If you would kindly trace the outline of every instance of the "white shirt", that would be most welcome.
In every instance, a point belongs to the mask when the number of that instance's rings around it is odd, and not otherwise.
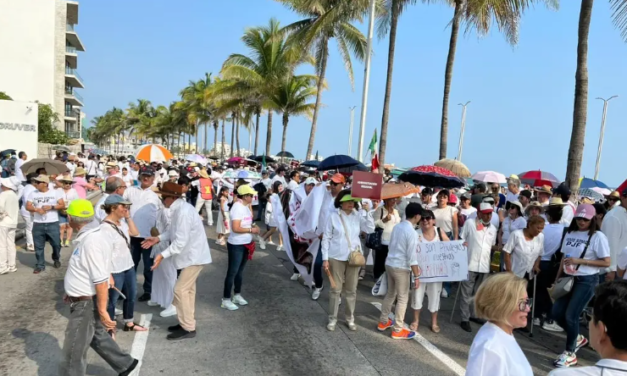
[[[565,227],[561,223],[551,224],[547,223],[544,228],[543,232],[544,236],[544,251],[541,260],[544,261],[550,261],[552,256],[560,247]]]
[[[607,236],[598,230],[591,238],[589,236],[588,231],[575,231],[566,234],[562,246],[561,251],[565,256],[568,255],[573,258],[580,258],[583,251],[588,240],[590,238],[590,243],[584,256],[584,260],[598,260],[606,257],[610,257],[610,251]],[[579,265],[579,267],[575,272],[569,273],[564,265],[564,270],[566,274],[578,276],[599,274],[602,268],[584,265]]]
[[[101,232],[99,228],[88,230],[82,228],[77,237],[73,242],[74,250],[68,264],[68,268],[64,280],[64,288],[67,295],[71,297],[93,296],[96,295],[95,285],[108,281],[111,273],[111,260],[112,248],[109,239]]]
[[[508,191],[506,195],[506,202],[509,202],[518,201],[519,195],[519,193],[514,193],[510,191]]]
[[[401,219],[398,210],[394,209],[392,213],[389,213],[387,209],[383,206],[382,206],[375,210],[372,216],[375,221],[375,227],[382,228],[383,232],[381,236],[381,245],[389,245],[390,240],[392,232],[394,227],[401,222]],[[383,219],[387,217],[388,213],[392,218],[388,221],[383,223]]]
[[[130,169],[128,173],[134,181],[138,180],[138,176],[139,172],[138,170]]]
[[[508,216],[503,220],[502,233],[502,243],[505,244],[508,242],[511,233],[517,230],[521,230],[527,227],[527,220],[523,217],[517,217],[514,221]]]
[[[97,174],[97,162],[94,160],[88,160],[85,164],[87,175],[91,175],[96,176]]]
[[[268,190],[271,189],[273,182],[271,179],[267,178],[266,179],[262,179],[261,181]]]
[[[432,210],[435,216],[436,226],[446,233],[453,232],[453,217],[457,215],[457,209],[451,206],[447,206],[444,208],[435,208]]]
[[[582,367],[575,367],[556,369],[550,372],[547,376],[621,376],[625,376],[627,373],[627,362],[613,359],[601,359],[594,366]]]
[[[293,180],[292,180],[288,183],[287,187],[289,190],[294,191],[298,189],[299,185],[298,183]]]
[[[53,207],[58,205],[58,201],[63,198],[62,197],[57,190],[53,190],[49,189],[46,193],[37,190],[33,191],[28,198],[26,202],[31,202],[35,208],[41,208],[44,206],[51,206]],[[58,216],[58,210],[51,210],[46,212],[42,215],[38,213],[33,213],[33,223],[51,223],[59,221]]]
[[[230,219],[230,228],[233,229],[233,221],[240,220],[240,227],[243,229],[248,229],[252,228],[253,220],[253,216],[248,206],[245,205],[238,201],[234,202],[229,213]],[[239,245],[248,244],[253,241],[253,237],[252,233],[236,233],[232,230],[229,235],[228,243],[235,245]]]
[[[151,236],[150,233],[151,228],[156,226],[157,217],[158,211],[162,208],[162,204],[158,196],[151,188],[143,189],[138,186],[134,186],[127,189],[124,193],[124,198],[128,200],[132,203],[131,208],[131,215],[139,232],[139,238],[146,238]]]
[[[616,206],[609,211],[604,218],[602,224],[601,231],[607,236],[609,243],[611,258],[611,263],[608,271],[616,271],[616,264],[619,253],[627,246],[627,210],[621,206]]]
[[[490,273],[490,263],[491,249],[495,242],[497,234],[497,228],[491,224],[488,226],[484,226],[483,230],[477,230],[477,224],[476,219],[472,219],[468,218],[464,226],[460,237],[467,243],[468,255],[468,270],[473,272],[484,273]]]
[[[100,226],[100,231],[104,234],[111,244],[112,249],[111,262],[111,273],[120,273],[128,270],[134,267],[134,263],[132,257],[130,247],[130,243],[129,228],[127,222],[123,219],[120,226],[116,227],[124,234],[124,238],[109,222],[103,222]]]
[[[469,218],[474,212],[475,214],[475,218],[476,216],[477,209],[471,206],[472,207],[466,208],[468,209],[462,208],[460,206],[459,210],[461,214],[466,216],[466,218]]]
[[[19,201],[17,196],[15,192],[11,190],[7,190],[0,193],[0,226],[10,228],[16,228],[18,223]]]
[[[73,176],[76,169],[76,164],[69,162],[67,162],[66,165],[70,172],[70,175]]]
[[[210,264],[212,261],[209,244],[207,238],[202,220],[198,213],[192,205],[183,200],[177,199],[170,207],[170,224],[166,232],[159,236],[161,242],[170,242],[170,245],[160,254],[166,259],[172,257],[173,262],[176,269],[183,269],[189,266],[193,266]]]
[[[77,192],[74,188],[70,188],[70,190],[66,192],[66,191],[62,189],[58,189],[59,196],[64,202],[66,208],[68,208],[70,203],[75,200],[80,198]]]
[[[25,162],[25,161],[19,158],[18,158],[15,164],[15,175],[19,180],[23,182],[27,180],[26,179],[21,168],[21,167]]]
[[[491,223],[494,227],[498,229],[500,224],[500,222],[499,215],[495,212],[493,212],[492,215],[491,219]],[[474,212],[467,217],[467,219],[472,219],[476,220],[477,218],[477,211],[475,210]]]
[[[515,230],[511,235],[508,241],[503,248],[503,251],[512,255],[512,272],[519,277],[523,278],[528,272],[531,277],[534,264],[539,257],[543,254],[544,240],[544,236],[542,233],[529,241],[524,236],[523,230]]]
[[[470,349],[466,371],[466,375],[471,376],[534,376],[533,371],[527,358],[516,341],[515,337],[506,333],[499,327],[487,321],[480,329],[474,339]]]
[[[28,217],[32,215],[32,213],[27,211],[26,208],[26,204],[28,197],[33,193],[31,192],[37,191],[36,187],[31,184],[29,184],[24,187],[23,194],[21,200],[22,204],[22,208],[20,210],[20,214],[23,216]]]
[[[627,270],[627,248],[626,248],[618,255],[617,268],[618,268],[622,270]],[[627,272],[623,274],[623,279],[627,279]]]
[[[359,236],[362,231],[368,234],[374,232],[374,221],[370,212],[365,216],[360,215],[357,211],[353,210],[349,216],[344,211],[337,209],[330,213],[323,235],[321,248],[322,254],[322,259],[325,261],[331,258],[340,261],[347,261],[351,252],[357,249],[361,250],[361,241]],[[350,242],[349,247],[340,216],[344,221]]]
[[[574,215],[575,209],[574,204],[567,200],[566,205],[563,206],[563,213],[559,223],[569,227],[574,217]]]
[[[287,188],[287,183],[284,176],[280,176],[278,173],[277,176],[276,174],[272,180],[272,185],[274,185],[274,182],[279,181],[281,182],[284,188]]]
[[[390,239],[387,258],[386,257],[385,265],[402,269],[410,270],[412,265],[418,265],[417,253],[416,250],[418,246],[418,236],[412,224],[409,221],[405,220],[394,227]],[[362,216],[368,214],[364,212]]]
[[[122,175],[122,179],[124,183],[125,183],[127,187],[131,187],[133,184],[134,179],[133,178],[130,174],[131,173],[127,173],[127,175]]]

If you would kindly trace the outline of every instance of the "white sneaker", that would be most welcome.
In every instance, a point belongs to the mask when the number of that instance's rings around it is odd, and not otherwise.
[[[441,293],[441,297],[444,298],[448,298],[448,293],[444,288]]]
[[[11,266],[13,267],[9,267],[8,270],[9,273],[12,273],[17,271],[17,267],[15,266]]]
[[[347,323],[348,329],[352,331],[356,331],[357,329],[357,327],[355,323],[353,322],[355,321],[348,321]]]
[[[239,294],[235,294],[232,299],[233,303],[240,304],[238,305],[242,306],[248,305],[248,302]]]
[[[260,248],[264,250],[266,249],[266,241],[260,236],[258,236],[259,240]]]
[[[267,243],[269,245],[270,245],[274,246],[275,244],[272,240],[271,238]]]
[[[322,289],[323,291],[323,286],[322,288],[314,288],[314,290],[312,294],[312,299],[314,300],[318,300],[321,294]]]
[[[293,273],[293,274],[290,278],[291,281],[298,281],[301,275],[297,273]]]
[[[152,307],[155,306],[159,306],[159,303],[155,302],[151,300],[150,299],[147,303],[147,305]]]
[[[115,316],[121,315],[123,314],[123,310],[118,308],[115,308]]]
[[[534,326],[541,326],[541,322],[540,318],[534,318],[533,323]]]
[[[229,299],[222,299],[221,308],[223,308],[227,309],[231,311],[234,311],[240,308]]]
[[[175,306],[171,305],[166,309],[164,310],[160,313],[161,318],[162,317],[168,317],[173,316],[177,314],[177,310]]]
[[[32,251],[34,251],[34,245],[30,244],[32,245],[27,245],[27,250]]]
[[[9,269],[7,268],[3,268],[5,269],[0,269],[0,275],[3,275],[8,273],[9,271]]]
[[[337,321],[335,320],[330,320],[327,326],[327,329],[330,331],[334,331],[336,327]]]
[[[277,251],[283,251],[283,247],[284,246],[281,245],[277,246]]]
[[[556,322],[547,320],[542,326],[543,329],[548,331],[557,332],[562,332],[565,330],[559,326]]]

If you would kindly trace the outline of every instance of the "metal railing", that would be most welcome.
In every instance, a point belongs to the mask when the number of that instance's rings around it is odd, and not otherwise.
[[[74,25],[70,24],[66,24],[66,31],[70,31],[75,32]]]
[[[70,109],[65,109],[65,116],[68,117],[78,117],[80,113],[80,111],[74,108]]]
[[[76,131],[66,131],[66,134],[69,138],[73,139],[77,139],[81,137],[80,132]]]
[[[67,46],[66,44],[66,52],[69,53],[76,54],[77,52],[76,48],[72,46]]]
[[[83,78],[80,75],[77,71],[78,70],[68,67],[66,67],[65,73],[69,75],[73,75],[78,78],[81,82],[84,82]]]
[[[75,97],[81,102],[83,102],[83,98],[76,90],[68,89],[66,87],[65,93],[71,95]]]

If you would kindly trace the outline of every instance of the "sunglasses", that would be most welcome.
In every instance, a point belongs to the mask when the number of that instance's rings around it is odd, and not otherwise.
[[[530,308],[532,307],[532,300],[529,298],[522,300],[519,303],[518,307],[521,312],[524,312],[528,306],[529,309]]]
[[[426,217],[421,217],[421,221],[429,221],[435,218],[432,218],[434,217],[428,216]]]
[[[590,219],[579,217],[577,218],[576,219],[576,220],[580,220],[586,222],[590,222]]]

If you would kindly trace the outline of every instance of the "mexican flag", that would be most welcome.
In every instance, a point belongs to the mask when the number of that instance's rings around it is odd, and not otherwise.
[[[376,128],[375,131],[368,148],[370,152],[371,158],[371,171],[374,172],[378,172],[379,168],[378,149],[378,142]]]

